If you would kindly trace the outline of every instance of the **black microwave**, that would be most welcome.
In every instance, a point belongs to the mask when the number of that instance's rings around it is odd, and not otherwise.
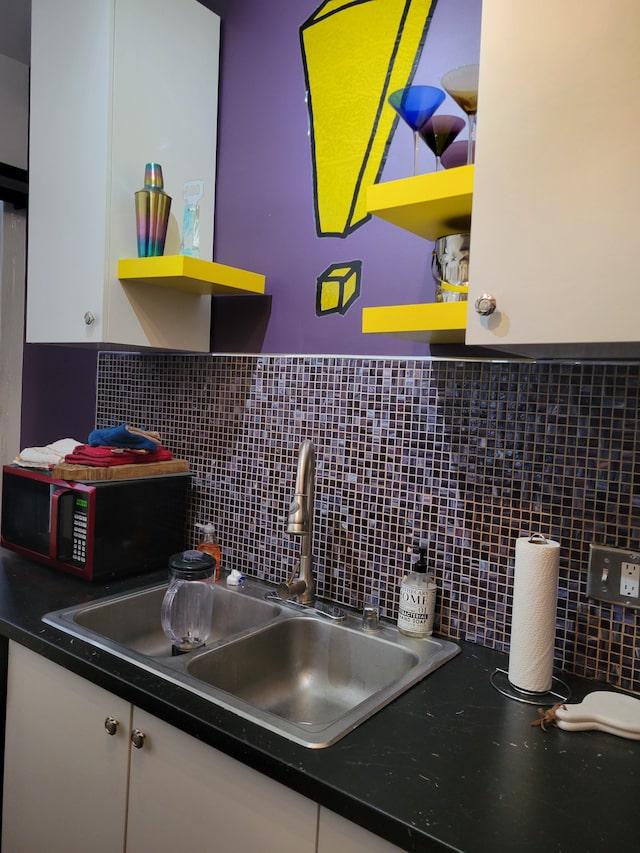
[[[0,544],[27,557],[91,581],[157,569],[166,566],[171,555],[185,548],[187,500],[191,477],[189,473],[143,476],[130,479],[81,482],[54,479],[44,470],[8,465],[3,467],[1,531]]]

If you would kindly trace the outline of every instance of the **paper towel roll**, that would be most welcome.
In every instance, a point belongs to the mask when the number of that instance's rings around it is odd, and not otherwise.
[[[513,687],[526,692],[545,692],[551,689],[555,636],[559,556],[559,543],[539,536],[517,538],[515,549],[514,587],[508,679]]]

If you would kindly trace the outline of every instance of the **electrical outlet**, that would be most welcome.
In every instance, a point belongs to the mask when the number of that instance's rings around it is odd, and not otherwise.
[[[587,597],[638,609],[640,609],[640,554],[629,550],[590,544],[587,584]]]
[[[640,565],[628,562],[623,562],[621,568],[621,576],[620,591],[623,596],[632,597],[636,599],[640,597]]]

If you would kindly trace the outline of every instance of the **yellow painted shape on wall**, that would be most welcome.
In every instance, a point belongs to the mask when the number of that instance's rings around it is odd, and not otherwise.
[[[349,276],[353,269],[349,266],[338,267],[337,265],[332,268],[332,275],[337,278],[343,279],[348,276]]]
[[[362,269],[362,261],[355,260],[350,262],[331,264],[318,278],[316,284],[317,291],[316,302],[316,314],[321,315],[338,312],[344,314],[359,295]]]
[[[344,279],[342,299],[344,304],[349,304],[351,300],[356,292],[357,282],[357,277],[355,273],[352,272]]]
[[[408,84],[417,61],[431,10],[432,0],[370,0],[358,3],[334,0],[321,5],[300,30],[309,96],[317,230],[320,236],[346,236],[366,219],[366,190],[378,177],[396,116],[387,99],[391,92]]]
[[[321,287],[321,295],[320,306],[322,313],[334,312],[339,308],[341,288],[340,282],[335,280],[323,281]]]

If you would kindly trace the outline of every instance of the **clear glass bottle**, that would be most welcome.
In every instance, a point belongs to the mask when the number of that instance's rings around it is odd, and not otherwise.
[[[216,529],[213,523],[208,522],[204,523],[196,523],[195,527],[203,531],[202,539],[197,546],[197,550],[208,554],[214,558],[216,562],[215,575],[215,581],[218,581],[220,577],[220,569],[222,556],[220,546],[217,538]]]
[[[169,585],[164,597],[161,610],[161,621],[164,633],[171,641],[174,654],[179,654],[201,647],[207,642],[211,631],[213,607],[215,560],[209,555],[196,550],[189,550],[172,556],[169,561],[170,573]]]
[[[432,635],[434,624],[435,604],[437,587],[432,577],[428,571],[426,543],[420,542],[418,560],[411,566],[409,571],[402,579],[400,589],[400,599],[397,625],[401,633],[413,637],[427,637]]]
[[[204,181],[189,181],[184,185],[183,192],[184,204],[183,219],[183,225],[180,254],[199,258],[199,233],[200,211],[199,203],[202,198],[204,185]]]

